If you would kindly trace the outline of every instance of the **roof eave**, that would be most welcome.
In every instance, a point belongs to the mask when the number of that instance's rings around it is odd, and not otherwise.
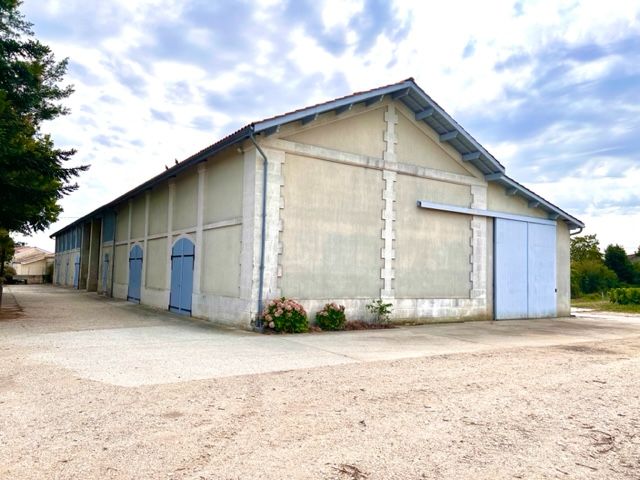
[[[533,203],[537,203],[539,207],[542,207],[550,213],[549,218],[554,219],[561,219],[569,225],[570,229],[577,228],[584,228],[585,224],[579,220],[537,194],[523,186],[514,180],[502,173],[485,175],[485,179],[490,182],[495,182],[507,188],[515,189],[516,192],[529,201]]]
[[[100,216],[117,205],[143,192],[152,188],[162,182],[177,175],[187,169],[205,160],[218,152],[250,137],[253,128],[253,124],[244,127],[232,134],[191,156],[149,180],[141,184],[110,202],[98,208],[51,234],[48,238],[52,238],[75,226],[84,222],[90,218]]]

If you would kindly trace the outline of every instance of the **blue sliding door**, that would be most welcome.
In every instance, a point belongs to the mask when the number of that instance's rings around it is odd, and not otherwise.
[[[556,230],[555,224],[546,224],[497,218],[495,222],[494,251],[494,280],[495,316],[497,320],[504,319],[537,318],[554,317],[556,313]]]

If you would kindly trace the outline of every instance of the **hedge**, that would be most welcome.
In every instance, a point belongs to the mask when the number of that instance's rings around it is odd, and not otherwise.
[[[640,288],[618,288],[609,290],[609,296],[610,302],[625,305],[629,304],[633,304],[640,305]]]

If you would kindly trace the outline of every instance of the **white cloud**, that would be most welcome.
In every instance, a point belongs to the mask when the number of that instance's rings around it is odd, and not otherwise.
[[[413,76],[429,94],[463,124],[476,125],[469,131],[508,167],[508,172],[560,205],[582,210],[590,229],[602,228],[601,239],[617,236],[629,250],[638,240],[623,219],[640,179],[639,169],[630,169],[618,179],[607,175],[630,162],[625,152],[635,152],[631,132],[637,131],[640,106],[636,100],[611,97],[625,90],[607,88],[607,77],[615,70],[626,76],[620,88],[633,88],[633,75],[639,74],[640,42],[615,52],[616,43],[639,37],[640,4],[632,1],[523,1],[520,15],[514,0],[484,2],[397,0],[389,12],[368,10],[368,1],[323,1],[291,4],[303,13],[292,14],[285,1],[254,2],[240,21],[231,16],[206,13],[209,6],[175,0],[115,1],[90,9],[82,2],[26,0],[23,8],[41,40],[53,47],[58,58],[71,57],[69,80],[76,85],[76,93],[67,101],[74,113],[47,126],[59,144],[78,148],[74,163],[92,163],[92,169],[79,178],[80,190],[62,201],[65,212],[52,231],[108,201],[163,170],[165,164],[187,157],[245,122],[284,111]],[[588,209],[610,198],[621,203],[606,217]],[[531,163],[555,176],[542,183],[532,176]],[[184,14],[193,6],[202,9],[201,21],[192,25]],[[29,241],[49,248],[53,246],[40,235]],[[226,8],[229,14],[244,7],[243,1]],[[152,115],[151,109],[165,113],[170,123]],[[304,91],[293,91],[291,85],[304,85]],[[218,93],[220,102],[206,97]],[[213,33],[224,40],[214,44]],[[630,213],[629,220],[637,220],[637,213]]]

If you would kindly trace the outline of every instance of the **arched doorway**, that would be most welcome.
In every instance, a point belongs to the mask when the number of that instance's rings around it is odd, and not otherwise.
[[[129,262],[129,278],[127,300],[137,303],[140,303],[140,298],[142,275],[143,251],[139,245],[135,245],[130,249]]]
[[[80,262],[80,254],[76,254],[75,256],[74,263],[74,271],[73,284],[74,288],[78,289],[79,288],[79,284]]]
[[[192,299],[194,258],[195,248],[193,242],[186,238],[182,238],[175,243],[172,249],[171,262],[171,288],[170,295],[169,310],[173,312],[187,315],[191,315]]]

